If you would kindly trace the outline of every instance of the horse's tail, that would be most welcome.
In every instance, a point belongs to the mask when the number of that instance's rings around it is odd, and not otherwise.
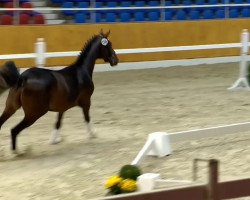
[[[0,67],[0,87],[1,89],[0,94],[6,90],[16,85],[18,82],[20,76],[19,69],[18,69],[13,61],[7,61],[4,65]]]

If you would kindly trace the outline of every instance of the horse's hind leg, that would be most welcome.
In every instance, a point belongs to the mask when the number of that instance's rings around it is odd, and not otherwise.
[[[24,129],[28,127],[34,123],[34,120],[33,122],[29,120],[26,118],[25,117],[22,121],[11,130],[11,134],[12,150],[15,151],[16,151],[16,138],[19,133]]]
[[[63,112],[59,113],[58,112],[58,116],[57,121],[55,125],[55,130],[53,130],[52,135],[50,140],[50,144],[56,144],[62,141],[62,138],[61,138],[59,130],[61,126],[62,116],[63,118]]]
[[[16,144],[17,136],[21,131],[30,126],[38,119],[46,113],[48,111],[41,112],[43,111],[38,112],[36,111],[35,115],[33,114],[26,114],[25,112],[25,116],[24,119],[11,130],[12,147],[12,150],[15,151],[16,151]]]
[[[15,113],[18,108],[12,107],[12,106],[10,107],[6,106],[4,111],[0,117],[0,129],[4,123]]]
[[[18,110],[21,106],[19,98],[20,92],[18,91],[10,90],[9,94],[6,101],[6,105],[4,110],[1,116],[0,117],[0,129],[4,123]]]
[[[22,107],[25,115],[22,121],[14,127],[11,131],[12,146],[12,150],[15,151],[16,149],[16,140],[17,136],[21,131],[30,126],[37,120],[46,113],[48,112],[48,106],[46,93],[43,91],[24,90],[22,94],[22,98],[21,99],[22,103]]]

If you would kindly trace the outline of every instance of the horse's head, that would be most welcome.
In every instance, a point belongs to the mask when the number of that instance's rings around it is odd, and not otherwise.
[[[108,40],[108,37],[110,33],[110,31],[106,32],[108,33],[103,33],[103,32],[101,29],[100,36],[100,47],[101,45],[100,51],[99,58],[102,58],[105,62],[109,62],[111,66],[113,66],[117,65],[119,61],[117,56],[113,48],[112,49],[112,44],[110,40]]]

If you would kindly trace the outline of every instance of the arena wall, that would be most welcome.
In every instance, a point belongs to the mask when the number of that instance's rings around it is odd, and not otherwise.
[[[101,28],[105,31],[111,30],[111,38],[114,49],[142,48],[151,47],[179,46],[190,45],[228,43],[238,43],[240,40],[240,36],[242,29],[250,29],[250,19],[234,19],[230,20],[214,20],[166,22],[142,23],[133,23],[95,24],[74,25],[22,26],[1,26],[0,37],[1,48],[0,49],[0,54],[34,53],[34,44],[37,38],[44,38],[47,44],[47,52],[73,51],[81,50],[85,43],[93,34],[97,34]],[[119,56],[121,62],[145,61],[158,60],[194,58],[240,55],[239,49],[225,49],[221,50],[212,50],[158,53],[137,54],[123,55]],[[64,57],[66,58],[52,58],[47,60],[47,66],[67,65],[73,62],[75,58]],[[19,67],[27,67],[34,66],[34,59],[20,59],[16,61]]]

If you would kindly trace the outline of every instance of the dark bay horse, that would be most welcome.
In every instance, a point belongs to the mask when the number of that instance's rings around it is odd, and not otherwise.
[[[12,84],[6,102],[6,106],[0,118],[0,128],[21,106],[25,114],[23,120],[14,127],[11,131],[12,150],[15,152],[16,148],[16,142],[17,136],[21,131],[30,126],[38,119],[49,111],[53,111],[58,113],[58,117],[55,126],[55,130],[52,135],[51,143],[56,143],[60,141],[59,131],[63,114],[67,110],[75,106],[81,106],[90,136],[91,137],[95,136],[92,131],[90,125],[90,120],[89,111],[91,103],[91,96],[94,90],[94,84],[92,78],[95,63],[97,59],[102,59],[106,62],[109,62],[112,67],[118,64],[118,58],[108,38],[110,32],[105,34],[101,30],[100,34],[94,36],[87,42],[74,63],[69,66],[59,70],[52,70],[41,68],[31,68],[25,71],[20,75],[15,84]]]

